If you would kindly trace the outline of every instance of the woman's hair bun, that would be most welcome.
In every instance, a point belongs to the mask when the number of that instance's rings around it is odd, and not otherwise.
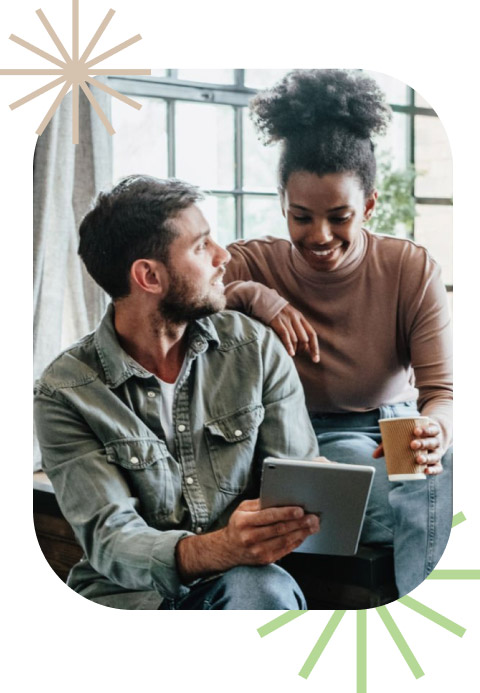
[[[360,72],[332,69],[323,70],[296,70],[289,73],[279,82],[271,88],[258,93],[250,102],[251,117],[258,131],[262,134],[265,144],[303,134],[308,131],[317,129],[325,125],[342,126],[361,138],[368,138],[377,133],[383,134],[391,117],[391,112],[383,93],[375,80]]]

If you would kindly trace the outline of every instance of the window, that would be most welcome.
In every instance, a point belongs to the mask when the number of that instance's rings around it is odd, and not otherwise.
[[[117,134],[114,139],[114,179],[132,173],[147,173],[161,177],[172,176],[183,178],[211,192],[205,204],[205,212],[220,243],[226,244],[236,239],[270,234],[286,236],[286,228],[277,198],[275,177],[278,146],[265,147],[258,141],[248,114],[248,102],[258,89],[268,87],[290,70],[222,69],[153,70],[151,77],[108,78],[115,89],[133,96],[143,104],[143,110],[136,112],[114,99],[112,118]],[[393,110],[393,119],[387,135],[377,141],[377,152],[389,158],[394,170],[403,170],[410,164],[415,167],[416,175],[413,191],[416,213],[412,231],[407,234],[427,247],[442,266],[443,274],[451,298],[453,290],[452,265],[452,171],[450,150],[445,132],[434,110],[406,84],[382,73],[369,72],[383,90]],[[407,235],[400,225],[391,232]]]

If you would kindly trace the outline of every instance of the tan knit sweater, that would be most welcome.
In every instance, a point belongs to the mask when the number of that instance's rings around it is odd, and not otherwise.
[[[301,311],[318,333],[321,359],[317,365],[307,355],[296,356],[295,361],[304,387],[309,411],[319,413],[367,411],[383,405],[418,399],[419,410],[441,425],[445,448],[452,442],[452,349],[449,313],[439,267],[424,248],[408,240],[373,234],[364,230],[349,248],[342,264],[338,269],[326,272],[312,269],[288,240],[272,237],[234,243],[228,248],[232,256],[226,275],[228,307],[240,310],[268,324],[288,302]]]

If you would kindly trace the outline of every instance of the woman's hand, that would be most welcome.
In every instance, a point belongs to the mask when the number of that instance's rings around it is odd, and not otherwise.
[[[430,475],[440,474],[444,469],[441,462],[444,452],[441,442],[441,434],[440,427],[431,420],[426,424],[415,428],[413,432],[413,437],[410,446],[412,450],[416,451],[415,458],[418,465],[426,465],[425,474]],[[378,459],[384,455],[383,445],[381,444],[374,451],[372,457]]]
[[[297,353],[304,351],[309,353],[312,361],[316,363],[320,361],[320,354],[317,335],[310,323],[304,318],[303,314],[294,308],[288,303],[276,316],[269,324],[281,339],[289,355],[293,357]]]

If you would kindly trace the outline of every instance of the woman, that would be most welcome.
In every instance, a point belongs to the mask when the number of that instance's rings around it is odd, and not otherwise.
[[[384,132],[391,114],[375,81],[360,74],[337,70],[293,71],[274,87],[255,96],[251,105],[253,120],[267,142],[280,142],[282,149],[279,165],[279,194],[291,241],[272,237],[235,243],[228,247],[232,256],[226,275],[228,305],[258,317],[276,331],[295,360],[303,384],[321,455],[336,461],[376,466],[376,474],[361,542],[393,544],[396,580],[400,596],[410,591],[424,579],[437,563],[446,545],[451,525],[451,409],[452,397],[450,320],[439,267],[424,248],[409,240],[372,234],[362,227],[374,211],[378,197],[374,187],[376,168],[372,135]],[[426,465],[427,481],[388,482],[377,419],[398,416],[410,416],[418,413],[430,418],[429,424],[416,429],[411,444],[419,463]]]

